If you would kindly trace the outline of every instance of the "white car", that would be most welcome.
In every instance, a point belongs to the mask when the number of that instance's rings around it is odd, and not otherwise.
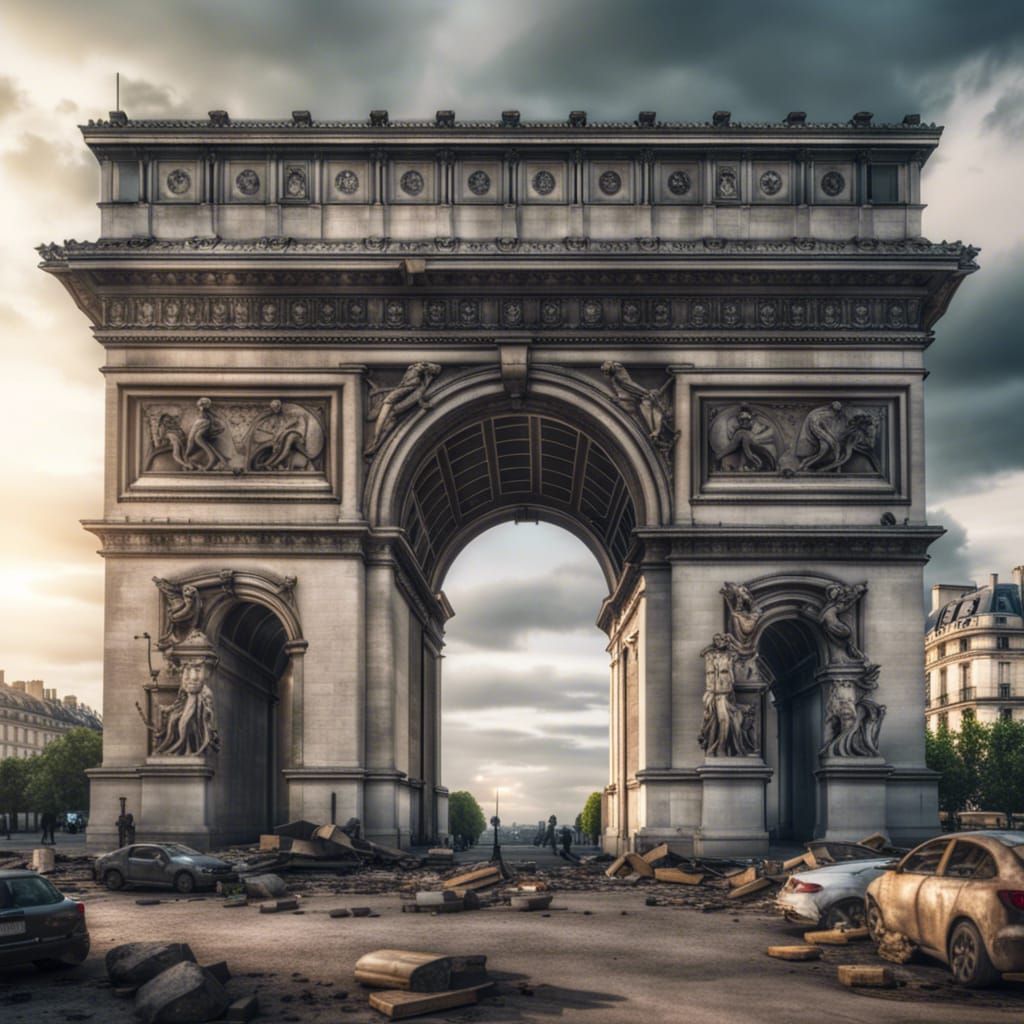
[[[830,929],[841,927],[860,927],[865,925],[865,895],[868,885],[894,863],[892,856],[845,861],[791,875],[777,896],[776,907],[788,920],[809,926]]]

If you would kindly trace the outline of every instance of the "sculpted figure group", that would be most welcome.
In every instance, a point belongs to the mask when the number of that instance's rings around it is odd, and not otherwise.
[[[644,427],[649,439],[666,457],[679,436],[674,427],[673,411],[667,395],[672,383],[671,377],[656,389],[647,388],[635,382],[621,362],[607,361],[601,365],[601,371],[608,379],[614,401],[621,408],[638,419]]]

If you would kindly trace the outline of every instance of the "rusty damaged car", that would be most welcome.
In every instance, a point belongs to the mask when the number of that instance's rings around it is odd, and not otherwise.
[[[1024,971],[1024,831],[984,830],[941,836],[917,847],[868,886],[865,899],[867,923],[872,938],[877,944],[886,931],[902,934],[925,953],[947,964],[956,982],[976,989],[993,984],[1004,973]]]

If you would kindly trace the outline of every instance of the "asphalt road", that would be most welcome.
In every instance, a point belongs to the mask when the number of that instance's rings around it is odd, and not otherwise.
[[[87,917],[93,941],[91,957],[81,968],[41,975],[32,969],[0,970],[0,1018],[6,1024],[77,1021],[116,1024],[132,1022],[131,1002],[117,999],[106,986],[102,955],[119,942],[154,939],[188,941],[202,964],[225,959],[234,975],[228,989],[236,998],[257,990],[267,1022],[381,1022],[352,978],[357,957],[373,949],[394,947],[451,954],[485,953],[499,993],[480,1005],[420,1019],[465,1022],[550,1022],[554,1019],[609,1024],[684,1021],[688,1024],[822,1024],[903,1024],[907,1022],[990,1024],[1020,1020],[1024,1005],[1024,984],[976,995],[952,988],[939,966],[896,969],[905,986],[889,993],[859,994],[838,985],[835,966],[843,962],[875,962],[869,946],[828,950],[822,962],[806,964],[772,960],[764,954],[767,944],[797,940],[800,931],[771,916],[646,906],[644,889],[625,893],[557,893],[551,913],[518,913],[502,907],[454,915],[403,914],[398,896],[318,895],[301,899],[302,913],[263,915],[254,907],[225,909],[216,896],[194,901],[167,896],[159,906],[138,906],[135,899],[156,893],[86,891]],[[330,919],[329,908],[371,906],[380,917]]]

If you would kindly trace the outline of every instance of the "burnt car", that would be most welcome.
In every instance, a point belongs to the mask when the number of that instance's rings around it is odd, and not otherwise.
[[[237,877],[231,865],[222,860],[177,843],[143,843],[130,845],[99,857],[94,864],[94,877],[109,889],[116,891],[128,886],[152,886],[173,888],[181,893],[190,893],[196,890],[214,888],[218,882],[231,881]]]
[[[886,931],[901,933],[925,953],[947,964],[955,981],[969,987],[985,987],[995,982],[1001,973],[1024,971],[1024,832],[987,830],[944,835],[918,846],[868,886],[866,897],[866,920],[872,938],[877,944]]]
[[[80,964],[89,953],[90,939],[86,926],[84,904],[64,896],[50,881],[30,870],[2,870],[0,874],[0,968],[31,963],[42,969],[68,964]]]

